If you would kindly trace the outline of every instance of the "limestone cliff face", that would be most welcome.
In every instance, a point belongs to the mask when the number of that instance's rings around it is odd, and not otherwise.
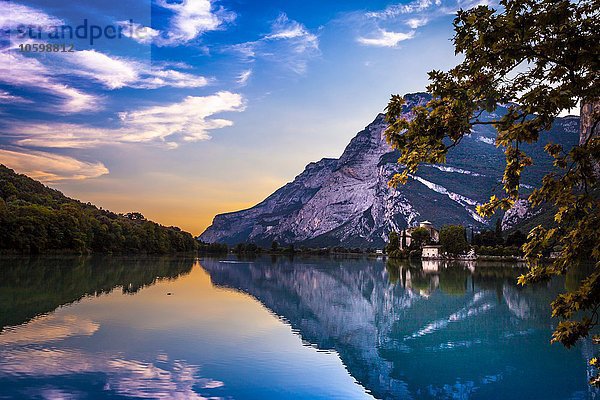
[[[450,152],[445,165],[425,165],[402,187],[393,190],[387,185],[390,179],[400,168],[396,163],[398,156],[387,144],[384,134],[386,127],[383,114],[379,114],[374,121],[352,139],[339,159],[325,159],[309,164],[300,175],[252,208],[216,216],[212,224],[199,238],[204,241],[232,244],[249,241],[268,246],[273,241],[320,246],[382,247],[391,230],[399,230],[426,219],[438,226],[445,224],[460,224],[481,227],[491,223],[476,215],[475,207],[489,199],[490,195],[499,191],[504,162],[503,150],[495,147],[495,131],[488,126],[479,126],[457,147]],[[568,117],[558,119],[551,131],[546,134],[546,139],[563,144],[568,148],[579,141],[579,118]],[[536,161],[524,178],[524,187],[531,189],[551,167],[551,161],[543,150],[545,142],[524,148]],[[405,115],[410,118],[412,107],[426,103],[430,98],[426,93],[406,95]],[[506,108],[499,106],[495,113],[485,114],[482,118],[492,119],[506,112]]]

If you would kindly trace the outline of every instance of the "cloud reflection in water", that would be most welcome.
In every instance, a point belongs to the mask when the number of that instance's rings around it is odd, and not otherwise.
[[[120,355],[115,355],[87,352],[76,349],[56,349],[51,343],[77,336],[92,336],[99,330],[100,324],[84,316],[52,314],[38,317],[22,325],[8,328],[0,335],[0,377],[25,378],[23,377],[48,378],[60,376],[70,376],[87,373],[99,373],[106,376],[104,390],[113,392],[123,396],[151,399],[184,399],[199,400],[207,398],[196,393],[194,389],[215,389],[223,386],[223,382],[199,377],[199,367],[179,360],[170,361],[166,354],[159,354],[153,362],[147,362],[125,358]],[[79,398],[78,394],[58,387],[48,387],[44,386],[27,394],[49,399]]]
[[[208,399],[195,392],[194,388],[211,389],[222,387],[223,383],[219,381],[205,378],[198,378],[199,367],[176,359],[169,365],[156,365],[168,363],[166,361],[146,362],[98,353],[89,353],[73,349],[63,350],[47,347],[42,348],[23,348],[0,351],[0,359],[4,360],[0,366],[0,375],[47,377],[88,373],[101,373],[106,375],[105,390],[114,392],[122,396],[151,399],[186,399],[197,400]],[[160,360],[165,360],[164,356],[160,356]]]

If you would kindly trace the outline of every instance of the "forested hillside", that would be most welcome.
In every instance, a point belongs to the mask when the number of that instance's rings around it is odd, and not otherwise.
[[[93,252],[137,253],[162,253],[190,251],[196,249],[197,244],[192,235],[175,227],[166,227],[145,219],[141,213],[117,214],[67,197],[57,190],[51,189],[24,175],[18,173],[0,164],[0,252],[37,253],[52,251],[61,251],[82,253]]]

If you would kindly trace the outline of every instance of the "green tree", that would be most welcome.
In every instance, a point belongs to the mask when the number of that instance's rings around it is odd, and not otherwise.
[[[554,226],[545,228],[540,225],[531,230],[523,249],[529,264],[529,271],[518,279],[523,285],[546,280],[555,275],[564,274],[584,260],[592,260],[595,267],[577,288],[559,296],[552,304],[552,315],[561,319],[551,339],[570,348],[579,338],[587,336],[597,322],[600,305],[600,243],[598,232],[600,224],[600,209],[598,181],[600,174],[600,75],[600,9],[597,0],[501,0],[499,10],[484,6],[459,11],[454,21],[455,35],[453,39],[456,53],[463,55],[463,61],[447,72],[433,71],[429,73],[430,84],[427,88],[433,99],[425,105],[413,108],[410,122],[401,116],[404,100],[398,95],[393,96],[387,108],[387,139],[401,154],[399,162],[407,167],[391,181],[392,185],[406,182],[409,173],[414,173],[421,163],[444,163],[448,149],[458,145],[475,125],[492,125],[497,131],[496,145],[505,151],[506,163],[503,179],[504,195],[494,196],[477,210],[482,216],[490,217],[499,209],[508,209],[519,199],[520,180],[523,170],[533,163],[521,144],[538,142],[541,133],[549,129],[560,112],[581,105],[581,125],[580,144],[567,152],[559,145],[548,143],[544,149],[553,157],[556,170],[545,175],[541,186],[530,194],[528,200],[535,207],[546,203],[555,209]],[[491,121],[479,119],[484,112],[492,112],[500,103],[508,105],[508,112]],[[540,261],[557,244],[562,249],[559,256],[547,264]],[[590,383],[600,386],[600,380],[596,375]],[[598,366],[595,358],[591,365]]]
[[[415,229],[411,233],[411,248],[421,249],[423,245],[427,244],[431,241],[430,232],[426,228],[420,227]]]
[[[394,251],[400,250],[399,249],[400,243],[398,233],[394,231],[392,231],[391,233],[390,231],[388,242],[386,246],[386,251],[388,254]]]
[[[508,235],[507,239],[506,240],[506,245],[509,246],[521,246],[525,243],[527,239],[526,235],[519,230],[516,230],[516,231]]]
[[[58,191],[49,188],[0,164],[0,252],[40,253],[57,250],[84,253],[92,251],[101,252],[127,252],[162,253],[192,251],[196,249],[197,244],[191,235],[175,227],[165,227],[147,220],[140,213],[133,213],[123,216],[66,197]]]
[[[457,225],[446,225],[441,228],[440,233],[440,245],[442,246],[442,250],[452,255],[456,255],[464,253],[468,251],[469,245],[466,240],[465,235],[465,230],[463,226]]]
[[[501,218],[497,218],[496,220],[495,229],[496,240],[498,243],[499,244],[503,244],[504,242],[502,234],[502,229]]]
[[[279,250],[279,246],[278,242],[274,240],[271,245],[271,250],[276,252],[277,251]]]

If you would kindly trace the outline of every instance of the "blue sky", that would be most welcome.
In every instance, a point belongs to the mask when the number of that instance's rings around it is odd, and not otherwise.
[[[211,1],[207,0],[31,1],[0,1],[1,46],[0,55],[0,162],[41,180],[67,194],[118,212],[137,210],[165,225],[178,225],[198,235],[217,213],[250,207],[302,171],[307,163],[325,157],[338,157],[349,140],[383,110],[391,94],[425,90],[428,70],[449,68],[457,62],[451,43],[453,12],[476,4],[468,1],[420,0],[409,2],[371,1]],[[133,19],[137,32],[119,39],[100,38],[91,46],[88,39],[47,39],[53,26],[81,26],[86,18],[90,25],[124,27]],[[74,53],[23,53],[18,46],[37,43],[74,44]],[[31,24],[42,27],[42,38],[20,37],[18,29]]]

